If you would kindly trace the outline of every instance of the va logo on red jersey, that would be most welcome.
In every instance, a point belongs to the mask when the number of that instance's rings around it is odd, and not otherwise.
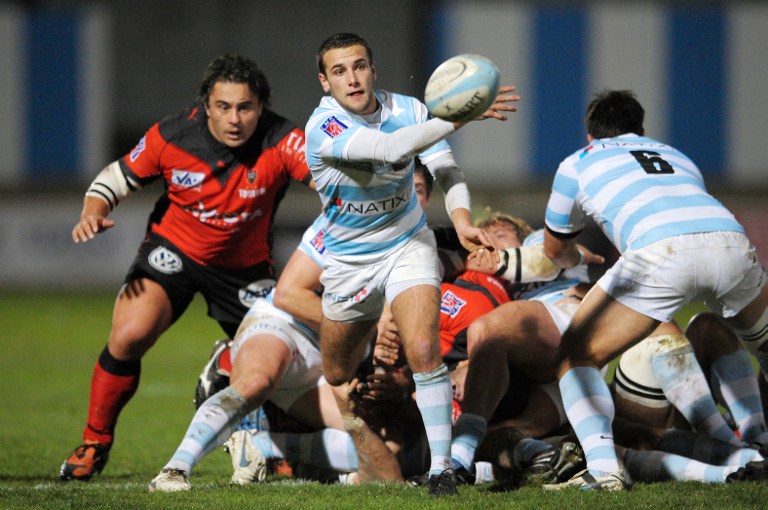
[[[321,128],[326,134],[332,138],[334,138],[339,135],[349,127],[338,120],[335,116],[331,116],[322,124]]]
[[[201,185],[205,179],[205,174],[201,172],[194,172],[182,169],[173,169],[172,171],[171,182],[173,185],[185,188],[192,188]]]
[[[467,301],[463,300],[449,290],[447,290],[442,297],[440,308],[441,313],[448,314],[451,318],[455,318],[467,303]]]

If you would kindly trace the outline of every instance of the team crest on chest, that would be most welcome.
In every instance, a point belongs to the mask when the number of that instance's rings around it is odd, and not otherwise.
[[[349,127],[341,122],[334,116],[330,116],[322,125],[320,129],[333,139]]]

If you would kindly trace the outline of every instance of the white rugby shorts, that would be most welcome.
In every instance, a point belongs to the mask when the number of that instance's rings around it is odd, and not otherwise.
[[[528,300],[533,301],[537,301],[543,304],[556,325],[561,335],[562,335],[569,325],[577,309],[582,300],[574,296],[564,294],[579,285],[579,282],[574,282],[572,286],[565,288],[557,286],[550,292],[545,291],[537,293]]]
[[[688,302],[701,300],[715,313],[726,318],[734,316],[757,297],[765,283],[766,275],[756,256],[755,249],[744,234],[736,232],[710,232],[677,236],[661,240],[636,250],[626,251],[597,283],[607,294],[626,306],[662,322],[667,322]]]
[[[270,335],[283,341],[290,348],[291,360],[286,371],[269,398],[274,404],[287,412],[293,403],[308,391],[327,383],[322,374],[322,359],[318,348],[319,342],[317,334],[312,335],[310,329],[300,325],[287,314],[277,309],[265,299],[258,299],[246,314],[236,335],[231,350],[231,356],[233,363],[241,346],[256,335]]]
[[[428,284],[440,288],[440,278],[435,237],[431,230],[425,229],[392,251],[379,257],[349,260],[329,254],[320,280],[324,286],[323,301],[323,314],[333,321],[348,322],[379,319],[385,300],[391,303],[399,293],[415,285]]]

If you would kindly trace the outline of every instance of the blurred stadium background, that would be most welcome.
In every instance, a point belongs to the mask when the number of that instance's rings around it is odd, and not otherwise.
[[[477,214],[485,207],[512,212],[540,227],[551,178],[560,159],[584,144],[583,111],[593,93],[605,87],[633,89],[647,109],[647,133],[679,147],[702,166],[711,191],[735,212],[748,230],[764,263],[768,263],[767,146],[768,118],[768,3],[756,1],[700,2],[437,0],[300,1],[296,0],[76,1],[3,1],[0,10],[0,291],[117,288],[141,238],[148,213],[161,188],[147,189],[130,198],[113,213],[118,226],[93,244],[73,245],[69,233],[79,214],[84,189],[104,165],[128,152],[154,122],[188,105],[195,98],[197,85],[207,62],[223,52],[240,53],[255,59],[265,71],[273,88],[272,108],[302,126],[321,96],[313,55],[323,38],[337,31],[354,31],[369,40],[379,67],[378,86],[421,97],[428,76],[443,59],[458,53],[481,53],[498,63],[505,84],[515,84],[523,98],[519,111],[505,124],[488,122],[462,131],[450,139],[472,187]],[[293,186],[277,216],[275,259],[280,268],[302,230],[319,210],[319,200],[311,193]],[[439,192],[427,212],[434,223],[446,220]]]

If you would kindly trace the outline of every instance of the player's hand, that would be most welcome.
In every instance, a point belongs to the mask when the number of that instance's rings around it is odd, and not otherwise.
[[[466,261],[466,268],[469,270],[480,272],[487,274],[494,274],[497,272],[500,261],[498,251],[481,248],[469,254]]]
[[[499,263],[500,260],[497,251],[493,249],[493,245],[484,230],[470,225],[456,225],[456,231],[462,245],[471,255],[473,252],[483,250],[481,253],[489,252],[490,256],[494,261],[494,265]]]
[[[410,381],[402,370],[388,370],[376,372],[366,377],[365,381],[361,382],[356,385],[356,392],[361,400],[366,402],[383,401],[400,401],[405,399],[409,395]]]
[[[517,89],[515,86],[501,86],[497,97],[488,109],[474,120],[482,120],[491,118],[503,121],[507,121],[508,117],[502,113],[498,112],[513,112],[517,111],[517,107],[509,103],[517,102],[522,98],[518,95],[510,93]]]
[[[103,232],[114,226],[115,222],[104,216],[92,214],[84,215],[78,223],[74,227],[72,233],[72,238],[75,243],[84,242],[84,243],[94,238],[96,234]]]
[[[463,360],[457,364],[454,370],[450,371],[450,376],[453,393],[453,398],[459,402],[463,401],[464,390],[468,367],[468,360]]]
[[[605,263],[605,258],[598,254],[592,252],[582,245],[578,244],[577,246],[578,250],[584,254],[584,264],[601,264]]]

